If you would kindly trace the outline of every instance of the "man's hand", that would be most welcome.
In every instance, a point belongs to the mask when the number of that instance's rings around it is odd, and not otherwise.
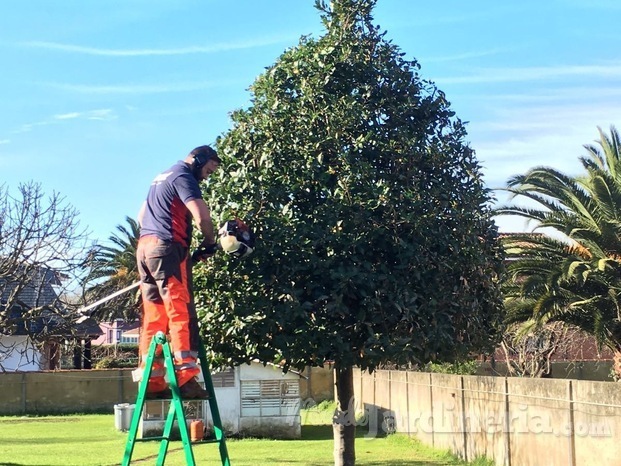
[[[217,243],[213,243],[213,244],[201,246],[193,252],[191,258],[192,258],[192,262],[197,263],[195,262],[203,261],[212,256],[216,252],[217,248]]]

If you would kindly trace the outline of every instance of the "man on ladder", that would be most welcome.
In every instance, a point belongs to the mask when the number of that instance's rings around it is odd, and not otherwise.
[[[219,166],[221,160],[210,146],[200,146],[191,151],[186,158],[155,178],[139,214],[141,233],[136,254],[144,309],[140,345],[140,365],[136,379],[141,381],[122,466],[130,465],[140,419],[145,399],[172,399],[163,435],[152,439],[161,441],[157,465],[164,464],[174,420],[178,421],[187,463],[191,466],[195,463],[181,401],[208,399],[213,423],[215,440],[219,445],[222,466],[230,466],[222,424],[204,348],[200,336],[192,289],[192,263],[207,259],[220,249],[232,257],[240,259],[253,253],[255,235],[244,222],[238,219],[226,221],[219,231],[220,244],[216,243],[210,210],[202,198],[199,183],[209,177]],[[197,250],[189,256],[193,220],[199,226],[204,239]],[[202,368],[207,390],[200,386],[196,378]],[[165,380],[166,373],[171,383],[172,391]],[[148,380],[141,380],[144,370]],[[200,356],[201,368],[196,362]]]
[[[205,260],[216,252],[216,241],[210,210],[202,197],[199,183],[209,177],[219,166],[220,160],[214,149],[205,145],[193,149],[185,159],[180,161],[154,179],[138,216],[141,230],[137,253],[137,263],[140,276],[144,311],[139,348],[140,352],[140,366],[136,379],[140,380],[151,342],[158,331],[168,334],[174,351],[174,364],[177,381],[182,399],[208,399],[209,393],[201,387],[196,378],[201,371],[197,363],[200,336],[192,289],[192,261]],[[171,392],[165,379],[165,367],[160,349],[153,364],[147,388],[147,399],[171,398]],[[201,230],[203,241],[190,259],[189,248],[192,236],[192,219]]]

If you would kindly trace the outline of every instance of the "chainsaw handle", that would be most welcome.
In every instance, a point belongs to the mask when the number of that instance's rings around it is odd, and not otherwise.
[[[191,257],[193,263],[196,263],[206,256],[210,256],[214,254],[220,248],[218,243],[214,243],[212,244],[197,248],[192,254]]]

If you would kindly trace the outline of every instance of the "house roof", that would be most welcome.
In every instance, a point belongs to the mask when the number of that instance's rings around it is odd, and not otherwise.
[[[141,329],[138,327],[124,331],[123,334],[124,335],[130,336],[133,335],[139,335]]]
[[[104,333],[101,329],[99,325],[93,318],[89,317],[79,318],[76,322],[75,328],[75,332],[76,336],[83,337],[89,337],[94,338],[98,337]]]
[[[269,366],[273,368],[273,369],[277,369],[282,371],[283,367],[283,365],[282,364],[270,363],[271,362],[264,363],[258,360],[259,359],[255,359],[251,361],[253,365],[254,364],[263,365],[264,367]],[[287,372],[297,375],[298,377],[303,379],[307,379],[307,377],[305,376],[300,372],[291,368],[289,368]]]
[[[45,306],[54,306],[58,300],[58,296],[53,287],[61,284],[58,278],[51,270],[34,270],[28,273],[32,276],[29,278],[24,277],[18,272],[12,277],[4,277],[0,278],[0,298],[2,302],[6,303],[16,291],[21,287],[14,300],[23,307],[30,309],[31,308]]]
[[[95,322],[83,322],[74,327],[63,316],[65,310],[54,287],[61,284],[58,274],[49,268],[39,267],[34,267],[30,270],[18,268],[12,275],[0,277],[0,308],[11,307],[9,311],[9,319],[15,323],[15,327],[9,332],[15,335],[51,334],[62,335],[71,334],[71,329],[77,332],[77,336],[97,336],[101,334],[101,330]],[[36,317],[23,317],[23,313],[31,309],[44,307]],[[0,333],[7,333],[7,328],[0,328]]]

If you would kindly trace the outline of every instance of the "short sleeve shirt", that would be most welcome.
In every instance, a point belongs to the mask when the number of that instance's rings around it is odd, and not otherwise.
[[[194,177],[189,166],[184,161],[179,161],[169,169],[160,174],[153,180],[147,196],[146,205],[141,227],[141,236],[152,235],[164,240],[177,242],[189,247],[192,230],[192,215],[185,205],[188,201],[202,197],[199,183]]]

